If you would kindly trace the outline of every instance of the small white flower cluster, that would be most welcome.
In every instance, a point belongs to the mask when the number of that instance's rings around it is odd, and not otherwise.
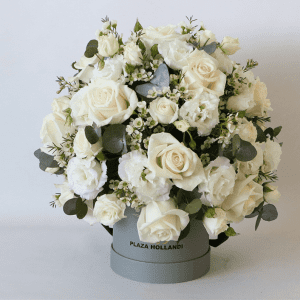
[[[129,83],[130,85],[137,81],[143,81],[147,82],[151,80],[153,76],[152,72],[145,72],[147,71],[143,68],[136,68],[133,73],[131,73],[128,77]]]
[[[154,72],[155,71],[156,71],[160,65],[164,62],[163,58],[155,59],[154,60],[151,56],[150,59],[150,64]]]
[[[209,137],[207,137],[203,144],[201,146],[201,150],[205,150],[210,148],[212,143],[216,141],[216,139]]]

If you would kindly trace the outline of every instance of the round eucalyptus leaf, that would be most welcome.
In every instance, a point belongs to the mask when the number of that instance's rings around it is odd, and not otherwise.
[[[77,202],[78,198],[73,198],[65,202],[64,207],[63,205],[63,210],[65,214],[70,215],[75,215],[77,212]]]
[[[258,215],[259,213],[260,212],[256,211],[250,214],[245,216],[245,218],[252,218]]]
[[[240,147],[237,151],[235,155],[236,159],[240,161],[245,162],[253,160],[256,156],[257,155],[257,151],[255,147],[249,142],[245,141],[241,139],[240,143]]]
[[[103,146],[108,152],[113,153],[117,153],[121,152],[124,146],[124,137],[126,130],[126,126],[122,124],[113,124],[106,128],[103,134],[102,143],[103,141]]]
[[[264,206],[263,207],[262,219],[265,221],[271,221],[275,220],[278,216],[278,213],[276,207],[272,204],[268,204]]]
[[[96,132],[92,126],[86,126],[85,129],[85,135],[87,139],[90,144],[96,144],[98,142],[99,138],[99,137]]]
[[[198,212],[201,208],[202,207],[202,203],[200,199],[195,199],[192,201],[186,206],[185,211],[189,213],[190,214],[194,214]]]
[[[86,204],[81,201],[80,202],[82,203],[77,203],[77,211],[76,215],[78,219],[83,219],[86,215],[88,211],[88,208]]]
[[[232,152],[234,156],[240,148],[241,144],[241,139],[238,134],[235,134],[232,140]]]
[[[87,58],[91,58],[92,57],[97,53],[98,53],[98,41],[96,40],[91,40],[87,45],[86,50],[84,54]]]

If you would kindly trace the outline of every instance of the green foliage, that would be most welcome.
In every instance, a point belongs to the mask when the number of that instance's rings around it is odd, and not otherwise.
[[[229,227],[225,232],[226,236],[230,237],[231,236],[236,236],[237,235],[235,231],[232,227]]]
[[[192,200],[185,208],[185,211],[189,213],[190,214],[194,214],[198,212],[201,208],[202,207],[202,203],[200,199],[196,199]]]
[[[151,56],[154,58],[159,54],[158,49],[158,44],[154,44],[151,48],[150,50],[151,52]]]
[[[104,155],[102,151],[100,151],[97,155],[96,157],[100,162],[106,160],[106,156]]]
[[[245,72],[250,70],[256,67],[257,65],[258,67],[258,62],[257,62],[252,59],[248,59],[247,62],[246,67],[243,67],[243,71]]]
[[[240,161],[245,162],[253,160],[256,156],[257,155],[257,151],[256,149],[250,142],[242,140],[239,136],[238,134],[235,134],[232,140],[232,150],[233,156],[234,156]]]
[[[136,33],[141,30],[143,29],[142,25],[139,23],[138,18],[137,20],[134,27],[134,32]]]
[[[207,209],[205,213],[205,217],[209,218],[213,218],[214,217],[216,213],[215,212],[215,208],[210,207],[210,208]]]
[[[273,136],[275,137],[281,132],[282,126],[278,126],[280,127],[276,127],[273,131]]]
[[[126,63],[125,68],[126,73],[131,74],[134,72],[135,68],[135,66],[128,63]]]
[[[96,144],[98,142],[99,138],[99,137],[96,132],[92,126],[86,126],[85,129],[85,135],[87,139],[90,144]]]
[[[271,221],[275,220],[278,216],[278,213],[276,207],[272,204],[268,204],[264,206],[263,205],[262,214],[262,219],[265,221]]]
[[[73,198],[66,201],[63,207],[63,210],[65,214],[70,215],[76,215],[78,219],[83,219],[86,215],[88,211],[88,207],[87,206],[83,201],[82,199],[78,197],[79,198]]]
[[[261,143],[266,142],[266,137],[263,130],[262,130],[260,126],[255,123],[254,124],[255,128],[256,126],[257,133],[257,137],[256,142],[260,142]]]
[[[98,41],[96,40],[93,40],[89,41],[89,42],[86,47],[86,50],[84,54],[87,58],[92,58],[97,52],[98,54]]]
[[[146,51],[146,48],[144,44],[141,40],[139,40],[138,45],[141,50],[143,56]]]
[[[103,147],[109,152],[115,154],[120,153],[123,149],[123,154],[127,152],[126,139],[125,135],[126,133],[126,126],[123,124],[112,124],[114,125],[109,125],[105,130],[103,134],[102,143],[103,141]]]

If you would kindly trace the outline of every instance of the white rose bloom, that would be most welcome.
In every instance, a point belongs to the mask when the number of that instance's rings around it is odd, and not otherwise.
[[[228,196],[222,203],[222,209],[226,211],[228,220],[236,223],[242,221],[246,215],[253,213],[254,208],[258,206],[263,200],[263,186],[253,181],[256,175],[251,175],[243,178],[236,180],[234,188],[233,193]]]
[[[235,183],[236,175],[235,171],[233,167],[230,163],[230,160],[224,157],[220,156],[213,161],[204,169],[206,178],[205,182],[201,183],[198,187],[200,193],[207,192],[206,199],[200,199],[204,200],[206,205],[213,206],[217,206],[221,205],[224,200],[228,195],[232,193]]]
[[[176,39],[185,41],[189,39],[190,35],[189,34],[183,35],[177,32],[176,31],[177,26],[175,25],[168,25],[166,26],[154,27],[150,26],[142,30],[142,32],[141,39],[144,43],[148,50],[149,49],[155,44],[160,44],[166,42],[170,42]]]
[[[198,38],[200,43],[200,47],[204,46],[205,44],[208,45],[212,43],[217,41],[215,35],[212,31],[208,30],[203,30],[201,31],[197,31],[196,34],[197,38]]]
[[[270,188],[273,191],[265,193],[264,192],[264,197],[267,202],[273,204],[277,203],[279,200],[279,199],[281,196],[280,192],[278,190],[278,186],[274,186],[270,184],[266,184],[265,186]]]
[[[85,157],[87,160],[91,160],[101,151],[102,147],[101,140],[94,144],[90,144],[87,139],[85,133],[85,129],[83,128],[79,128],[74,140],[74,151],[77,157],[84,159]]]
[[[211,235],[214,239],[215,238],[222,232],[226,231],[228,228],[227,222],[228,222],[226,215],[226,213],[223,209],[219,208],[215,208],[215,216],[212,218],[204,217],[203,220],[203,224],[207,231],[211,238]]]
[[[138,99],[136,93],[126,85],[119,84],[112,80],[108,80],[100,78],[97,78],[88,85],[75,94],[71,100],[70,104],[72,111],[72,115],[75,125],[92,125],[94,121],[98,127],[110,124],[120,124],[129,118],[137,105]]]
[[[51,105],[53,113],[54,113],[60,117],[61,119],[66,120],[66,115],[63,111],[70,107],[70,98],[69,98],[65,96],[61,96],[63,97],[55,98],[53,101]]]
[[[98,52],[101,56],[106,57],[108,57],[114,55],[119,49],[119,45],[118,41],[112,33],[110,33],[107,35],[103,35],[101,36],[97,35],[97,31],[96,33],[96,35],[98,42]]]
[[[106,194],[97,198],[97,200],[94,207],[93,214],[96,219],[101,223],[112,228],[114,224],[123,218],[127,218],[124,214],[126,208],[126,204],[121,200],[117,198],[115,194]]]
[[[270,107],[271,103],[269,99],[266,99],[267,95],[267,88],[265,84],[266,83],[261,82],[259,78],[260,77],[257,77],[254,84],[254,91],[253,95],[254,105],[253,107],[249,107],[246,111],[247,115],[253,116],[266,117],[268,111],[274,110]]]
[[[231,74],[233,70],[233,63],[229,57],[225,54],[223,52],[220,48],[217,48],[214,53],[211,54],[211,56],[217,60],[219,64],[218,68],[223,72],[225,72],[229,74]]]
[[[170,178],[176,186],[185,190],[191,191],[206,178],[205,177],[202,163],[199,157],[190,149],[186,147],[170,134],[162,132],[164,133],[152,134],[149,141],[148,152],[148,158],[149,168],[157,177]]]
[[[62,207],[67,201],[75,197],[75,196],[72,190],[70,190],[69,184],[67,179],[61,184],[54,184],[56,188],[59,188],[61,194],[59,198],[55,203],[58,207]]]
[[[252,122],[247,120],[246,118],[242,118],[244,119],[239,119],[239,124],[236,130],[236,131],[242,140],[249,141],[247,142],[253,143],[256,141],[257,137],[257,132],[256,128]]]
[[[168,124],[172,123],[177,120],[178,116],[178,105],[172,101],[164,97],[161,98],[159,97],[152,101],[151,102],[149,108],[149,112],[152,118],[156,121],[162,124]]]
[[[242,67],[239,65],[235,65],[236,70],[234,71],[233,76],[233,77],[235,81],[235,88],[240,92],[237,95],[229,97],[227,104],[227,109],[231,109],[236,111],[240,111],[250,109],[255,105],[254,98],[254,85],[255,81],[253,72],[251,71],[243,72]],[[238,81],[239,76],[240,77],[246,78],[244,80],[245,84],[242,84],[238,82]],[[238,78],[235,77],[235,74],[238,74]]]
[[[122,55],[116,55],[112,58],[109,58],[105,60],[105,65],[103,69],[101,70],[95,69],[93,72],[93,79],[100,77],[104,79],[111,80],[118,82],[119,82],[120,79],[122,74],[123,69],[125,65],[124,59]]]
[[[233,54],[240,49],[242,49],[238,46],[240,45],[239,40],[238,38],[233,38],[229,36],[225,36],[221,44],[222,49],[224,49],[225,50],[227,55],[231,55]]]
[[[187,84],[189,89],[194,90],[205,91],[220,96],[224,94],[224,92],[226,81],[226,75],[219,70],[218,67],[219,66],[218,61],[208,54],[203,50],[196,50],[191,53],[187,59],[188,65],[184,67],[182,71],[185,75],[183,81]]]
[[[183,41],[176,39],[175,41],[163,43],[158,46],[158,50],[161,55],[162,55],[167,65],[171,68],[177,70],[181,70],[184,66],[188,65],[187,58],[192,51],[193,50],[192,46],[188,45],[185,41]]]
[[[178,130],[182,132],[186,132],[191,126],[186,120],[178,120],[180,121],[176,121],[173,123]]]
[[[182,230],[188,225],[189,221],[189,215],[184,211],[176,208],[175,204],[173,199],[168,199],[170,200],[157,202],[153,201],[148,204],[142,208],[139,218],[137,222],[137,226],[139,238],[142,242],[155,243],[162,241],[168,241],[172,240],[177,241]]]
[[[99,192],[103,190],[102,186],[104,185],[107,180],[107,174],[106,176],[107,169],[105,161],[100,164],[97,160],[89,161],[76,157],[73,157],[69,162],[67,168],[67,175],[69,183],[69,187],[77,194],[83,198],[89,200],[91,200],[95,198]]]
[[[263,155],[264,163],[262,167],[262,171],[266,173],[266,172],[270,172],[276,170],[277,170],[280,160],[281,160],[280,157],[282,153],[281,146],[277,142],[269,140],[268,138],[266,143]]]
[[[130,64],[135,66],[138,65],[142,65],[142,55],[141,50],[138,45],[137,46],[135,42],[129,42],[131,43],[127,43],[124,47],[124,58],[126,62]]]
[[[66,126],[65,123],[65,119],[63,119],[58,115],[54,113],[51,113],[46,116],[43,120],[42,129],[41,127],[40,133],[40,137],[44,146],[45,147],[41,147],[41,151],[42,151],[48,154],[53,155],[53,153],[49,150],[48,146],[53,146],[53,144],[60,146],[63,141],[63,137],[65,137],[67,133],[71,133],[71,134],[75,132],[75,128],[72,126]]]
[[[237,161],[237,164],[239,172],[238,175],[243,175],[241,176],[248,175],[258,174],[260,166],[264,165],[263,164],[263,151],[260,145],[260,143],[256,142],[258,143],[252,143],[252,145],[256,148],[257,154],[253,160],[245,162]]]
[[[190,124],[191,127],[197,127],[198,135],[205,136],[210,134],[212,129],[219,123],[219,113],[218,111],[219,99],[216,95],[204,92],[200,94],[193,99],[185,102],[179,110],[179,115]]]

